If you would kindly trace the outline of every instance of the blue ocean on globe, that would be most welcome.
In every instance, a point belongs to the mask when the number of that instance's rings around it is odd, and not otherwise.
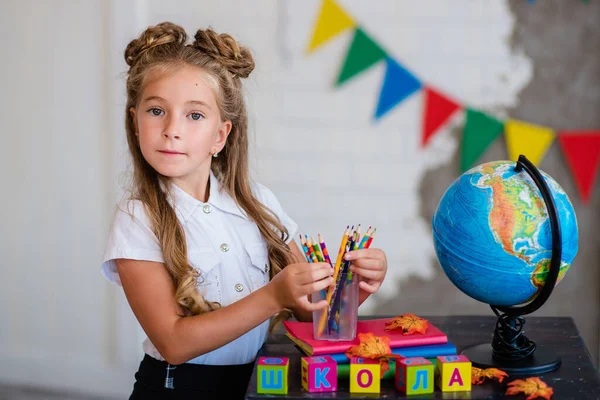
[[[520,305],[533,299],[545,283],[552,253],[552,239],[550,222],[544,201],[535,183],[525,171],[515,172],[516,161],[496,161],[477,166],[466,172],[453,182],[443,195],[432,219],[434,246],[439,263],[448,277],[456,287],[469,296],[487,304],[502,306]],[[567,195],[554,179],[540,171],[550,189],[557,211],[562,234],[562,255],[557,285],[568,270],[578,250],[578,229],[575,212]]]

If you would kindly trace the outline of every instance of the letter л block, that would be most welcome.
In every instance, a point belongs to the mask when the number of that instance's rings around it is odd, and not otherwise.
[[[337,363],[331,356],[314,356],[312,357],[302,357],[301,361],[302,377],[302,385],[307,392],[328,392],[337,391]]]
[[[288,390],[288,382],[289,360],[287,357],[259,357],[257,364],[257,393],[268,394],[287,394]]]
[[[350,374],[349,378],[350,382],[350,393],[380,393],[381,377],[381,367],[379,361],[360,357],[352,357],[350,360]]]
[[[446,392],[471,391],[471,363],[465,355],[448,355],[446,356],[438,356],[436,364],[436,384],[442,392]]]
[[[397,390],[398,390],[408,395],[417,394],[426,394],[434,392],[434,365],[426,359],[421,357],[415,357],[411,358],[406,358],[397,360],[396,367],[395,381]]]

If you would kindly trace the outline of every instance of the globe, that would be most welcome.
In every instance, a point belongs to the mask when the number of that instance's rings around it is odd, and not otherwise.
[[[540,191],[531,177],[523,171],[517,173],[514,161],[496,161],[479,165],[464,173],[451,184],[440,200],[432,220],[434,246],[440,265],[453,284],[468,296],[484,303],[496,306],[514,306],[532,301],[545,284],[552,254],[552,232],[548,212]],[[557,285],[568,270],[578,250],[578,230],[575,212],[567,195],[554,179],[540,171],[554,201],[562,236],[562,254]]]

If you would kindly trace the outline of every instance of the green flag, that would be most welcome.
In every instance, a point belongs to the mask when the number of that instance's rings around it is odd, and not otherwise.
[[[387,56],[384,50],[367,35],[360,27],[355,30],[354,36],[335,86],[339,86],[356,75],[367,69],[379,61],[385,59]]]
[[[470,168],[484,152],[490,144],[503,132],[504,123],[482,112],[467,108],[466,113],[466,121],[463,133],[461,148],[461,159],[460,163],[461,171],[464,172]]]

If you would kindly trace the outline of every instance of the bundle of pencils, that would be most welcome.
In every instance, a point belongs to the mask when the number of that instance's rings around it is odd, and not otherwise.
[[[346,252],[365,248],[369,248],[374,236],[376,229],[369,228],[362,238],[360,236],[360,225],[356,228],[348,226],[344,232],[339,249],[335,264],[332,264],[325,242],[320,234],[318,236],[319,242],[315,241],[314,238],[300,235],[301,242],[306,259],[310,262],[328,262],[334,269],[333,276],[334,284],[327,289],[326,300],[329,304],[327,310],[323,312],[319,321],[318,330],[320,336],[323,332],[327,324],[329,333],[334,328],[335,318],[335,314],[339,311],[339,307],[341,292],[345,284],[351,282],[352,278],[352,274],[349,270],[350,262],[343,259]],[[347,279],[341,279],[344,275]]]

